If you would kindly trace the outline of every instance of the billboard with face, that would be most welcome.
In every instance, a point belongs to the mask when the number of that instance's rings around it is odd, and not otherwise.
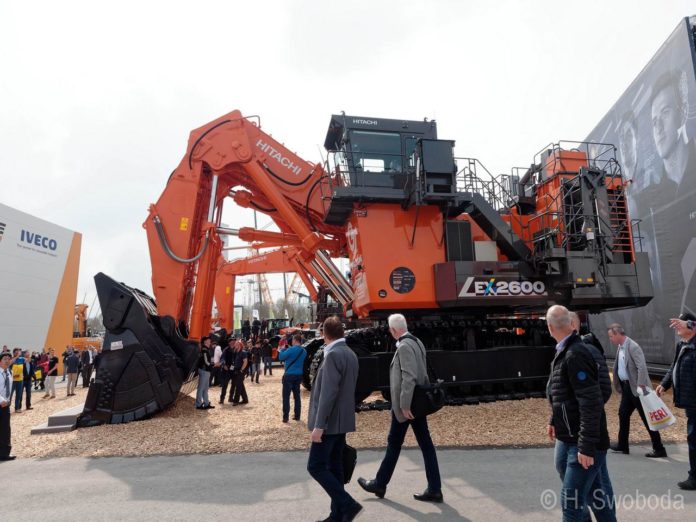
[[[625,326],[628,335],[642,346],[648,362],[667,364],[672,362],[676,337],[669,327],[669,318],[677,317],[682,311],[696,311],[696,85],[694,35],[695,18],[685,18],[607,114],[588,136],[588,141],[616,144],[624,175],[630,182],[626,190],[631,218],[640,220],[643,250],[649,254],[655,297],[651,303],[643,308],[619,312],[610,312],[591,318],[591,326],[599,334],[605,334],[607,325],[617,322]],[[614,353],[616,347],[612,346],[608,353]]]

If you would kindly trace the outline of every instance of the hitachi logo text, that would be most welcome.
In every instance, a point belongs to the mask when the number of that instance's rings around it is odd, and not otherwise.
[[[374,120],[360,119],[356,119],[354,118],[352,122],[354,124],[377,126],[378,125],[378,121]]]
[[[255,145],[259,148],[271,158],[275,160],[299,177],[302,171],[302,167],[294,164],[291,160],[283,156],[280,151],[276,150],[273,146],[264,142],[263,140],[259,139]]]

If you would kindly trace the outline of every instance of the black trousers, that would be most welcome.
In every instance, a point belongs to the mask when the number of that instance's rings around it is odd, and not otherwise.
[[[236,403],[240,401],[240,395],[243,402],[248,402],[248,398],[245,387],[244,382],[245,374],[241,372],[235,372],[232,378],[233,382],[233,386],[230,392],[230,401]]]
[[[24,395],[26,407],[27,409],[31,407],[31,397],[32,383],[31,379],[27,380],[25,379],[23,385],[24,383]]]
[[[11,439],[10,416],[10,408],[9,404],[5,407],[0,407],[0,457],[6,457],[10,455],[11,449]]]
[[[91,377],[93,366],[92,364],[87,364],[83,365],[82,373],[83,387],[88,387],[89,385],[89,381]]]
[[[650,430],[645,415],[642,405],[639,398],[633,395],[630,385],[628,381],[621,381],[622,394],[619,409],[619,420],[620,424],[618,438],[618,445],[623,450],[629,450],[630,419],[633,412],[637,409],[644,426],[650,436],[652,445],[654,450],[659,451],[664,449],[659,432]]]
[[[211,371],[210,382],[210,386],[218,386],[220,383],[220,379],[221,367],[213,367]]]
[[[228,386],[232,380],[232,372],[221,368],[219,373],[221,389],[220,398],[220,402],[223,403],[226,395]],[[234,383],[232,383],[232,388],[230,394],[230,402],[232,398],[232,393],[234,389]]]

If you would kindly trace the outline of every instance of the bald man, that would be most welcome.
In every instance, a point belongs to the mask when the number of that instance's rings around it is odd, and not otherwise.
[[[582,520],[588,505],[598,520],[616,520],[612,488],[606,464],[606,454],[609,447],[609,437],[607,428],[603,397],[599,382],[598,368],[592,355],[572,326],[570,312],[563,306],[555,305],[548,309],[546,317],[549,333],[557,341],[556,350],[547,387],[547,392],[552,412],[547,430],[550,438],[556,442],[555,454],[557,462],[561,456],[565,461],[565,470],[561,472],[563,483],[561,494],[561,505],[564,520]]]

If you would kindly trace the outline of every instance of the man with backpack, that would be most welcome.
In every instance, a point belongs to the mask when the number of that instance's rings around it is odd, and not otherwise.
[[[304,368],[304,362],[306,358],[306,352],[302,346],[302,335],[298,333],[292,337],[292,345],[279,351],[278,356],[279,360],[285,362],[285,370],[282,380],[282,393],[283,415],[282,421],[285,423],[289,422],[290,400],[290,394],[292,391],[294,402],[294,420],[299,422],[301,413],[301,405],[300,386],[302,379]]]

